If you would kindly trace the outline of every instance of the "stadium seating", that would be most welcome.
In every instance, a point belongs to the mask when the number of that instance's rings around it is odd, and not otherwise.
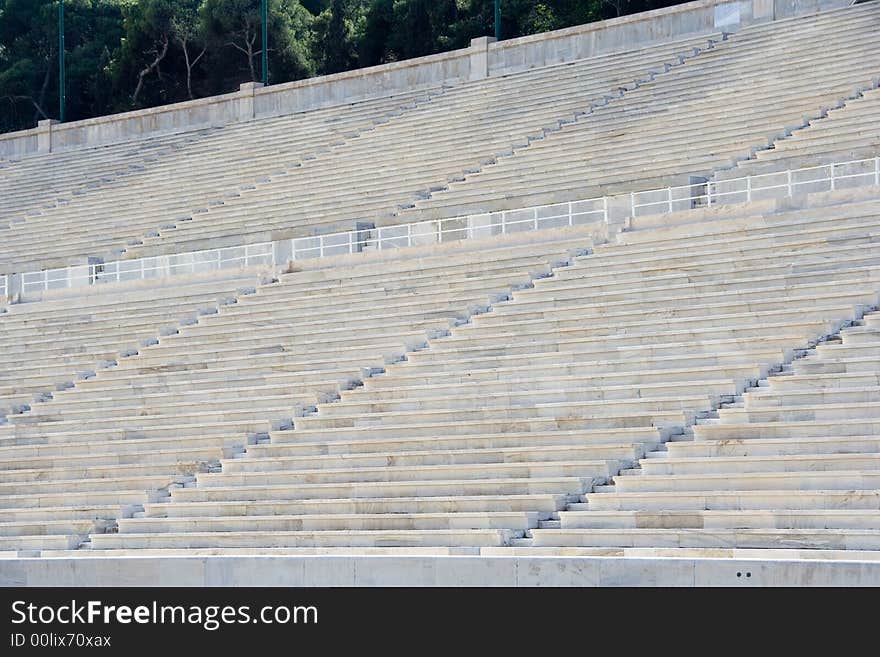
[[[743,28],[717,47],[710,49],[652,82],[627,93],[621,100],[595,110],[589,119],[572,124],[489,168],[450,185],[448,190],[416,203],[415,211],[401,213],[401,218],[410,221],[636,191],[672,184],[689,184],[691,176],[707,178],[718,168],[727,168],[769,144],[862,90],[876,85],[880,68],[880,34],[876,31],[880,8],[875,2],[849,9]],[[818,41],[822,42],[822,57],[813,56]]]
[[[84,539],[83,523],[59,522],[70,515],[107,520],[108,505],[126,505],[123,514],[131,513],[130,506],[164,499],[174,486],[192,482],[194,473],[217,466],[219,457],[268,438],[269,432],[285,428],[320,401],[334,398],[342,390],[424,344],[428,337],[445,331],[537,277],[548,275],[551,264],[567,261],[574,243],[590,248],[592,227],[567,229],[520,245],[500,240],[484,249],[456,251],[456,245],[434,247],[434,255],[389,261],[385,252],[367,253],[350,264],[290,274],[250,295],[164,337],[153,345],[69,389],[57,392],[50,403],[36,404],[29,413],[9,417],[11,423],[0,427],[0,519],[0,530],[9,549],[66,548]],[[156,301],[175,308],[176,298],[165,296]],[[108,290],[104,303],[111,304],[120,298]]]
[[[0,318],[0,553],[69,556],[232,554],[384,554],[776,556],[880,559],[880,190],[843,186],[782,200],[760,195],[708,207],[490,236],[495,229],[472,222],[476,237],[395,248],[142,281],[87,285],[4,306]],[[880,2],[746,27],[732,34],[709,33],[636,50],[280,117],[101,148],[0,161],[0,268],[5,273],[81,262],[85,255],[128,258],[326,233],[365,222],[381,226],[631,192],[705,178],[722,187],[729,179],[879,155]]]
[[[186,146],[200,140],[210,132],[206,130],[92,149],[58,153],[47,156],[0,161],[0,230],[4,230],[51,210],[70,203],[77,198],[104,190],[115,182],[129,184],[132,178],[164,159],[180,157]]]
[[[119,359],[158,339],[160,335],[176,331],[178,326],[192,322],[199,316],[216,312],[221,304],[233,302],[237,287],[252,288],[257,281],[256,274],[253,278],[230,281],[214,276],[200,284],[190,284],[131,291],[127,294],[85,295],[43,301],[39,303],[10,305],[0,321],[0,361],[3,365],[0,381],[0,416],[28,410],[35,401],[52,398],[53,391],[71,387],[75,381],[93,377],[98,370],[113,366]]]
[[[760,549],[880,550],[880,476],[876,467],[878,439],[877,394],[880,370],[876,356],[880,315],[870,312],[858,326],[842,330],[840,337],[819,346],[745,394],[740,401],[719,409],[718,419],[697,421],[692,441],[668,442],[668,450],[646,455],[636,476],[617,478],[614,493],[587,495],[588,503],[561,513],[561,529],[535,531],[534,545],[616,546],[693,548]]]
[[[176,248],[191,248],[220,240],[238,243],[245,234],[248,240],[293,236],[352,229],[357,221],[385,224],[402,222],[393,215],[415,202],[529,144],[543,139],[588,113],[592,106],[608,102],[608,98],[636,85],[714,43],[708,35],[679,42],[449,87],[415,110],[404,114],[325,157],[318,158],[256,190],[246,198],[246,203],[229,203],[157,237],[145,240],[144,247],[132,253],[152,253],[149,247],[174,242]],[[258,219],[260,230],[254,229],[254,219]]]
[[[170,157],[159,157],[141,172],[113,180],[113,159],[107,162],[110,172],[99,193],[61,197],[29,217],[30,201],[7,212],[16,219],[0,246],[0,265],[7,272],[61,265],[80,256],[130,257],[255,242],[353,228],[356,222],[391,224],[648,188],[675,175],[681,181],[731,164],[877,82],[876,4],[869,5],[746,28],[722,41],[717,34],[477,81],[207,131]],[[830,43],[824,59],[804,65],[819,34]],[[33,159],[53,170],[71,158],[67,154]],[[70,239],[47,254],[45,243],[62,230]],[[854,47],[829,36],[853,34]]]
[[[608,244],[504,302],[420,350],[333,402],[318,404],[318,412],[294,419],[294,430],[271,431],[269,444],[253,446],[243,457],[222,460],[222,472],[196,475],[196,485],[171,491],[171,503],[147,505],[146,518],[121,519],[118,533],[93,535],[94,549],[438,547],[476,548],[504,545],[551,545],[566,530],[546,526],[565,502],[584,495],[591,501],[627,487],[653,478],[628,476],[639,459],[792,359],[813,342],[855,320],[878,303],[877,252],[864,242],[880,226],[880,204],[873,200],[740,218],[735,224],[715,222],[711,212],[695,226],[651,228],[621,235],[622,244]],[[520,507],[524,496],[536,496],[529,512]],[[593,530],[576,534],[591,546]],[[625,531],[599,547],[627,539]],[[684,234],[690,247],[680,249]]]
[[[700,48],[711,45],[709,37],[697,37],[690,40],[475,83],[442,88],[229,127],[211,132],[176,157],[151,166],[144,174],[102,189],[102,193],[56,208],[15,227],[0,246],[0,261],[7,271],[62,264],[64,258],[87,255],[131,257],[256,242],[354,227],[356,221],[374,221],[476,169],[514,148],[544,136],[640,80],[645,80]],[[54,249],[51,261],[45,256],[45,243],[52,233],[62,229],[70,236],[67,245]],[[376,152],[382,154],[378,176],[376,169]]]
[[[138,175],[129,176],[103,185],[99,193],[75,198],[14,225],[0,244],[0,265],[3,271],[27,271],[34,268],[63,265],[72,258],[92,255],[113,257],[180,222],[185,222],[235,198],[246,196],[271,175],[279,175],[340,146],[357,135],[416,105],[427,97],[425,93],[408,93],[401,96],[367,101],[350,108],[332,108],[257,122],[239,124],[207,132],[173,157],[154,162]],[[62,155],[25,159],[53,172],[76,155]],[[55,244],[48,254],[46,246],[61,231],[68,237],[63,244]],[[244,234],[256,233],[252,217],[240,228]],[[262,241],[240,235],[230,243]],[[88,153],[77,153],[86,166],[92,158]],[[41,177],[33,175],[33,182],[38,185]],[[178,247],[170,252],[186,250]]]
[[[876,120],[880,110],[880,89],[873,89],[865,92],[862,97],[847,102],[844,107],[829,111],[827,117],[813,121],[808,128],[794,132],[790,138],[780,141],[772,148],[758,151],[753,160],[744,162],[728,172],[716,174],[716,179],[773,172],[876,157],[880,149],[880,126]]]

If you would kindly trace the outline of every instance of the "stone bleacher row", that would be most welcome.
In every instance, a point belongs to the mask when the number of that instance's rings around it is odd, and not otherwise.
[[[693,555],[719,554],[721,548],[741,553],[758,550],[790,551],[806,549],[832,551],[880,551],[880,413],[880,360],[880,314],[874,311],[853,327],[842,330],[838,338],[818,346],[808,356],[793,363],[718,411],[718,419],[698,420],[691,440],[669,442],[666,450],[648,453],[631,475],[615,478],[614,492],[588,495],[586,503],[573,505],[559,514],[558,528],[535,529],[529,544],[537,548],[551,546],[655,548],[683,548]],[[551,551],[568,554],[598,554],[595,549]]]
[[[455,245],[429,257],[387,261],[384,253],[374,253],[362,262],[285,275],[278,284],[268,284],[190,325],[89,379],[54,394],[52,401],[34,405],[30,412],[12,416],[0,429],[0,541],[8,549],[62,549],[75,546],[91,532],[94,520],[99,528],[148,504],[166,498],[170,489],[191,483],[197,472],[217,468],[220,458],[241,451],[248,443],[265,442],[272,430],[285,428],[320,401],[332,398],[411,350],[423,347],[428,337],[443,332],[538,277],[547,275],[554,263],[567,261],[574,243],[589,249],[591,229],[579,227],[532,240],[527,246],[501,241],[485,250],[456,251]],[[57,322],[76,321],[80,306],[59,301],[50,309]],[[54,334],[27,351],[33,358],[50,360],[55,350]],[[117,311],[114,321],[122,327],[138,319]],[[4,342],[7,358],[18,350],[14,343]],[[126,295],[110,292],[106,296],[122,302]]]
[[[716,172],[714,179],[720,181],[750,175],[762,176],[760,184],[769,185],[785,182],[782,174],[774,176],[770,174],[837,163],[875,158],[880,152],[880,88],[865,90],[861,97],[848,101],[844,107],[829,111],[827,116],[810,122],[808,127],[794,132],[791,137],[777,142],[773,148],[758,151],[753,159],[747,160],[728,170]],[[874,168],[870,162],[859,170],[842,170],[837,173],[849,174],[865,171],[870,171]],[[815,173],[806,172],[802,178],[806,180],[817,177]],[[861,178],[859,185],[870,181],[870,175],[867,180]],[[880,75],[876,82],[880,85]]]
[[[69,201],[15,225],[0,243],[0,266],[3,271],[26,271],[30,268],[64,265],[73,258],[94,255],[115,258],[172,226],[191,221],[210,210],[238,198],[247,199],[272,176],[281,175],[338,148],[364,131],[368,131],[426,100],[431,95],[424,92],[412,92],[398,96],[368,101],[344,108],[332,108],[229,126],[208,132],[172,157],[158,159],[138,175],[126,177],[103,185],[99,194],[71,197]],[[73,153],[23,161],[30,166],[37,161],[50,171],[66,166]],[[63,244],[54,244],[48,255],[46,247],[60,231],[67,236]],[[78,154],[87,163],[104,152],[100,148],[97,153],[88,152]],[[229,243],[262,241],[238,236]],[[242,227],[245,233],[253,230],[252,216]],[[171,245],[171,253],[186,249]]]
[[[304,262],[279,275],[254,270],[156,286],[117,285],[10,306],[0,317],[0,412],[0,549],[62,555],[225,553],[389,553],[736,555],[765,550],[880,558],[879,367],[880,205],[875,189],[813,197],[810,205],[762,202],[633,219],[607,244],[608,226],[590,225]],[[614,192],[689,173],[709,173],[755,150],[755,158],[717,174],[721,177],[873,151],[877,95],[871,90],[780,140],[775,137],[876,82],[878,2],[746,29],[693,56],[709,36],[529,72],[157,141],[103,150],[87,178],[83,157],[59,154],[44,208],[36,185],[3,207],[17,217],[0,246],[0,262],[45,264],[127,244],[127,256],[309,233],[365,217],[382,224]],[[23,181],[40,157],[4,167]]]
[[[880,3],[870,3],[838,11],[746,27],[727,38],[723,43],[597,110],[584,120],[578,121],[481,171],[418,203],[414,209],[400,214],[401,220],[408,221],[505,209],[664,187],[669,183],[687,185],[691,176],[709,177],[715,169],[728,168],[830,108],[876,83],[880,64],[880,35],[875,28],[880,17]],[[815,44],[822,42],[822,50],[817,56]]]
[[[258,280],[256,276],[234,280],[214,277],[203,282],[180,286],[173,285],[132,292],[124,296],[111,293],[43,301],[39,303],[10,305],[0,321],[1,362],[0,385],[0,417],[29,410],[37,402],[52,398],[56,392],[71,387],[78,381],[95,376],[98,371],[112,366],[127,355],[196,320],[200,316],[215,313],[220,306],[234,302],[236,296],[253,289]]]
[[[61,265],[85,256],[134,257],[236,245],[352,228],[357,221],[390,224],[596,196],[652,186],[654,182],[729,165],[873,83],[877,68],[876,3],[746,28],[722,42],[712,33],[671,43],[478,81],[205,131],[171,157],[155,157],[142,172],[101,183],[100,193],[68,196],[11,227],[0,245],[0,267],[7,272]],[[93,159],[112,172],[117,160],[101,154],[125,152],[122,146],[79,153],[33,158],[16,166],[32,168],[40,162],[51,172],[71,161],[80,169]],[[9,207],[8,216],[26,215],[33,202],[25,195],[21,208]],[[828,43],[822,58],[809,58],[818,37]],[[49,251],[45,244],[62,231],[69,239]]]
[[[17,225],[0,246],[0,261],[9,272],[60,263],[75,256],[97,255],[135,257],[252,243],[354,227],[356,221],[388,222],[400,209],[536,139],[540,139],[639,81],[647,79],[712,43],[707,35],[682,41],[493,79],[253,122],[213,131],[175,157],[155,163],[140,176],[104,186],[101,194],[78,199]],[[68,237],[65,245],[54,248],[51,262],[45,257],[45,243],[61,229]]]
[[[270,440],[222,461],[221,472],[196,473],[196,483],[172,490],[170,502],[146,504],[143,516],[119,519],[118,532],[92,535],[92,550],[251,550],[326,551],[350,549],[429,549],[451,551],[513,545],[552,546],[567,503],[598,499],[641,480],[628,474],[646,456],[671,437],[682,436],[703,417],[798,355],[798,350],[852,322],[878,304],[878,253],[869,240],[880,224],[880,204],[873,200],[739,218],[735,226],[716,222],[711,211],[697,227],[648,229],[624,234],[622,244],[602,246],[528,289],[516,290],[510,303],[501,303],[420,350],[332,402],[318,403],[318,412],[294,419],[295,429],[269,431]],[[629,547],[630,534],[588,530],[580,532],[586,545]],[[690,248],[680,249],[684,230]]]
[[[187,145],[197,142],[212,131],[202,130],[187,133],[89,149],[58,153],[45,156],[0,161],[0,230],[5,230],[52,209],[69,203],[75,198],[104,189],[109,185],[124,178],[126,183],[163,158],[180,157]]]

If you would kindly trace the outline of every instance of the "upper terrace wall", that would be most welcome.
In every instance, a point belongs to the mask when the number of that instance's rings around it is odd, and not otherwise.
[[[261,88],[260,84],[246,83],[239,92],[136,111],[62,124],[44,120],[37,128],[0,135],[0,157],[17,157],[31,154],[71,150],[127,141],[149,136],[178,132],[303,111],[443,84],[453,84],[603,54],[632,49],[693,34],[718,30],[733,31],[741,26],[843,7],[851,4],[851,0],[701,0],[694,2],[605,21],[494,43],[488,38],[475,39],[470,48],[385,65]]]

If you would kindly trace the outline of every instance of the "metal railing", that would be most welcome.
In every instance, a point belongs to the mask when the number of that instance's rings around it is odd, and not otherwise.
[[[880,186],[880,156],[768,173],[756,174],[724,180],[705,180],[687,185],[661,188],[631,193],[631,216],[639,216],[678,211],[727,203],[749,202],[768,198],[791,197],[797,192],[819,192],[871,185]]]
[[[4,303],[6,300],[8,288],[7,275],[3,274],[0,277],[0,303]]]
[[[341,232],[270,242],[103,263],[94,263],[22,274],[22,290],[24,294],[112,282],[123,282],[255,266],[280,266],[282,259],[306,259],[483,237],[607,220],[607,198],[597,198],[526,208],[376,228],[372,227]]]
[[[495,212],[466,215],[450,218],[305,237],[290,240],[292,260],[350,254],[365,251],[417,246],[509,234],[520,232],[578,225],[595,221],[607,222],[608,203],[605,197]]]
[[[172,255],[150,257],[89,265],[91,284],[140,280],[231,269],[274,265],[274,243],[266,242],[232,247],[190,252]]]
[[[79,265],[22,274],[23,294],[102,283],[131,281],[255,266],[279,267],[287,260],[298,260],[439,243],[590,223],[597,221],[608,222],[608,196],[589,199],[383,227],[371,227],[286,240],[95,264]],[[736,202],[745,202],[782,195],[790,197],[797,191],[817,192],[869,185],[880,186],[880,157],[869,158],[723,180],[704,180],[686,185],[630,193],[630,212],[633,217]],[[3,295],[8,290],[6,276],[0,282]]]
[[[274,266],[274,243],[270,242],[175,254],[83,265],[26,273],[22,275],[22,290],[23,294],[114,282],[123,282],[161,278],[178,275],[199,273],[256,266]]]

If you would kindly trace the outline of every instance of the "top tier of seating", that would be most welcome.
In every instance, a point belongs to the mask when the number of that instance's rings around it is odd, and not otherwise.
[[[138,177],[28,219],[11,231],[0,249],[0,262],[6,271],[47,263],[47,242],[62,229],[69,239],[51,249],[54,262],[75,256],[90,255],[150,254],[235,244],[327,231],[333,226],[351,227],[356,220],[376,220],[464,176],[570,121],[621,88],[648,77],[709,42],[704,36],[692,40],[443,89],[439,88],[416,95],[374,101],[226,128],[210,134],[178,157],[162,161]]]
[[[417,203],[415,212],[405,213],[408,220],[502,209],[656,188],[670,184],[688,184],[690,176],[710,176],[716,169],[728,167],[769,145],[875,83],[880,69],[880,35],[875,28],[880,20],[880,4],[872,3],[844,10],[744,28],[717,47],[707,51],[562,130],[462,182],[450,185],[449,190]]]
[[[348,229],[360,221],[389,224],[639,189],[691,173],[706,174],[732,163],[871,84],[880,63],[876,26],[880,5],[872,4],[746,28],[726,39],[709,34],[662,45],[456,85],[131,145],[41,157],[6,165],[3,186],[8,192],[0,209],[9,225],[0,244],[0,273],[61,266],[84,256],[111,258],[170,253]],[[47,189],[35,169],[57,181]],[[91,171],[84,185],[74,172]]]

